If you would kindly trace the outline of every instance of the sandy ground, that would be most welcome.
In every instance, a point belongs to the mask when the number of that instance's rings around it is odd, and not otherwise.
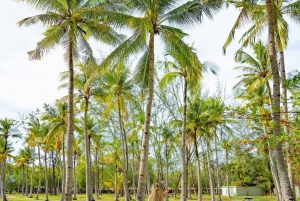
[[[9,194],[5,196],[8,198],[16,198],[16,196],[15,195],[11,195]]]

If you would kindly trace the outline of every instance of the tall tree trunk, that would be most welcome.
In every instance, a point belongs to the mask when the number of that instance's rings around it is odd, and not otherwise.
[[[45,150],[45,157],[44,155],[45,165],[45,201],[48,201],[48,177],[47,162],[47,153]]]
[[[22,168],[22,195],[25,195],[25,166],[23,163]]]
[[[62,182],[61,187],[62,185],[61,189],[62,189],[60,201],[64,201],[65,200],[65,196],[66,182],[66,167],[65,154],[65,150],[64,135],[63,136],[62,151],[62,162],[61,166],[62,172]]]
[[[55,176],[55,165],[56,161],[54,156],[54,152],[52,149],[51,153],[52,157],[52,181],[53,191],[54,195],[57,195],[56,186],[56,184],[55,179],[56,181]]]
[[[27,161],[26,174],[26,179],[25,177],[26,181],[26,186],[25,191],[25,195],[28,196],[28,168],[29,164]]]
[[[214,186],[213,177],[211,165],[210,160],[210,144],[208,138],[207,140],[207,164],[208,168],[209,182],[210,187],[211,201],[215,201],[215,197]]]
[[[198,190],[198,199],[196,200],[201,201],[202,201],[202,191],[201,174],[201,169],[199,155],[198,151],[197,138],[197,128],[194,128],[194,145],[195,153],[197,164],[197,174]]]
[[[270,61],[272,70],[273,84],[273,97],[274,103],[272,119],[275,123],[273,132],[276,137],[280,134],[280,85],[279,74],[278,70],[276,53],[274,37],[274,17],[272,7],[272,0],[267,0],[266,3],[268,23],[268,33],[269,49]],[[282,144],[280,141],[275,148],[275,153],[281,189],[284,201],[294,201],[294,197],[293,193],[288,176],[288,175],[284,160],[282,148]]]
[[[76,156],[78,155],[74,154],[74,160],[73,165],[74,169],[73,167],[74,175],[74,189],[73,200],[77,200],[76,193],[77,195],[77,188],[76,173],[76,164],[75,166],[76,162]]]
[[[180,174],[176,183],[174,191],[174,197],[176,198],[177,191],[178,189],[179,183],[181,180],[181,174]]]
[[[122,158],[123,156],[122,165],[123,182],[124,194],[124,200],[126,201],[130,201],[130,195],[128,190],[127,175],[127,168],[128,166],[127,161],[128,163],[126,152],[126,146],[125,135],[123,127],[122,119],[121,108],[120,100],[120,96],[118,95],[117,99],[118,103],[118,112],[119,120],[120,134],[122,145]]]
[[[2,201],[7,201],[6,194],[5,195],[6,188],[5,177],[6,161],[6,157],[4,154],[4,159],[1,166],[1,172],[2,178],[1,178],[2,180],[0,181],[1,183],[1,193]]]
[[[283,201],[282,198],[282,196],[280,184],[278,177],[277,169],[273,158],[273,152],[270,148],[269,142],[267,145],[268,145],[269,162],[270,164],[271,172],[275,186],[277,194],[277,200],[279,201]],[[264,132],[266,136],[268,135],[267,132],[267,128],[265,124],[263,126]]]
[[[39,169],[39,179],[38,186],[35,198],[37,200],[39,199],[39,195],[41,188],[42,172],[41,156],[40,153],[40,145],[38,145],[38,153]]]
[[[216,166],[217,182],[217,189],[218,197],[218,201],[219,201],[223,200],[221,198],[221,192],[220,179],[219,170],[218,157],[217,142],[217,134],[215,131],[215,140],[214,138],[215,143],[215,147],[216,161]]]
[[[134,166],[135,168],[134,163],[135,163],[134,158],[134,151],[132,154],[132,181],[133,187],[134,199],[136,199],[136,191],[135,187],[136,189],[135,184],[135,175],[134,174],[135,170]]]
[[[189,146],[186,146],[186,158],[187,156],[186,163],[186,171],[187,187],[186,191],[187,193],[187,197],[188,199],[192,199],[191,194],[191,189],[190,182],[191,180],[189,178],[190,175],[189,170],[190,172],[189,168],[190,156],[190,151]]]
[[[144,201],[145,197],[146,181],[146,167],[148,163],[149,144],[150,130],[150,122],[152,105],[154,88],[154,33],[150,33],[149,48],[149,67],[148,88],[148,93],[145,117],[144,129],[142,143],[142,148],[140,164],[139,171],[138,187],[137,194],[137,201]]]
[[[34,157],[35,153],[35,147],[33,147],[33,154],[32,169],[31,178],[30,191],[29,198],[30,198],[34,197],[32,196],[33,190],[33,180],[34,168],[34,164],[35,160],[34,159],[35,155]]]
[[[226,170],[226,182],[227,186],[228,198],[231,199],[230,191],[229,184],[229,178],[228,163],[228,156],[229,154],[227,150],[225,150],[225,156]]]
[[[187,97],[187,82],[185,77],[184,79],[183,98],[183,102],[182,121],[182,126],[181,133],[182,131],[181,138],[181,179],[181,201],[186,201],[187,199],[187,190],[186,192],[187,186],[187,179],[186,154],[186,115],[187,105],[186,101]]]
[[[168,150],[169,148],[167,143],[165,144],[166,150],[166,177],[165,181],[166,179],[165,184],[168,189],[168,178],[169,174],[168,176],[169,172],[169,167],[168,154]],[[165,199],[167,201],[169,200],[168,194],[166,194]]]
[[[85,152],[86,156],[85,160],[86,160],[85,166],[86,184],[86,201],[92,201],[91,186],[91,173],[90,152],[90,136],[88,135],[87,120],[88,105],[89,103],[88,98],[85,98],[85,103],[84,120],[84,125],[85,143]]]
[[[284,132],[289,136],[290,136],[289,125],[288,108],[287,101],[287,89],[285,84],[286,84],[285,62],[284,57],[284,50],[280,51],[280,66],[282,85],[282,92],[283,106],[283,110]],[[291,160],[290,157],[290,148],[289,141],[287,141],[286,144],[287,152],[288,170],[288,175],[290,183],[291,186],[294,194],[294,199],[296,199],[295,190],[295,183],[294,172],[292,168],[293,165]]]
[[[119,198],[118,193],[118,185],[117,187],[118,181],[118,167],[119,166],[115,165],[115,183],[114,181],[115,185],[114,183],[115,189],[115,193],[114,197],[115,195],[114,201],[118,201],[118,196]]]
[[[69,77],[68,98],[68,118],[67,139],[67,161],[66,166],[67,164],[66,175],[66,180],[65,197],[66,201],[71,201],[72,199],[72,187],[73,181],[72,183],[73,167],[73,151],[74,131],[74,108],[73,104],[74,82],[73,58],[73,44],[70,38],[69,41],[68,49],[69,63]]]
[[[99,174],[98,159],[98,150],[96,147],[95,154],[95,159],[94,163],[95,169],[95,191],[96,199],[99,199]]]

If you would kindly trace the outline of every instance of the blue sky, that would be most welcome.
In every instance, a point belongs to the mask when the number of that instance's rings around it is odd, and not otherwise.
[[[42,37],[42,33],[45,28],[40,25],[28,27],[18,27],[16,23],[23,18],[37,14],[39,13],[25,4],[20,4],[7,0],[2,0],[0,4],[0,18],[1,20],[0,37],[0,118],[8,117],[11,118],[17,118],[19,113],[25,113],[42,107],[43,103],[51,103],[56,99],[63,97],[67,91],[58,91],[59,81],[59,73],[68,69],[63,59],[62,49],[58,47],[46,56],[40,61],[28,61],[27,52],[34,49],[37,43]],[[231,69],[236,65],[233,60],[233,54],[239,47],[237,40],[228,48],[227,55],[223,55],[222,48],[224,42],[237,16],[237,12],[232,9],[224,9],[212,20],[204,19],[204,23],[192,29],[182,29],[191,35],[186,39],[190,44],[194,42],[194,46],[197,50],[199,57],[201,61],[211,61],[215,63],[220,67],[219,78],[227,87],[229,91],[236,82],[233,78],[239,74]],[[287,72],[294,69],[300,69],[298,66],[300,62],[299,52],[300,48],[300,26],[290,22],[290,35],[289,44],[285,54],[286,58],[286,62]],[[211,76],[204,80],[204,85],[212,91],[215,91],[216,83],[217,79]],[[236,39],[243,33],[243,30],[237,32]],[[96,49],[100,48],[100,44],[92,44]],[[162,48],[157,44],[158,49]],[[159,57],[163,58],[161,54]]]

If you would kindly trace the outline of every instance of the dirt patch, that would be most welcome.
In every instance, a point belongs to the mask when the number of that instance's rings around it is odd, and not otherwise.
[[[9,194],[5,196],[8,198],[16,198],[16,196],[15,195],[11,195]]]

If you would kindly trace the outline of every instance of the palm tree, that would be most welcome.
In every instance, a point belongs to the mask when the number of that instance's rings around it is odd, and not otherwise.
[[[114,181],[115,196],[114,200],[117,201],[118,201],[118,172],[119,168],[121,165],[121,159],[122,151],[120,141],[114,138],[112,141],[112,142],[106,144],[106,145],[104,148],[105,152],[106,150],[107,152],[105,156],[106,160],[106,164],[113,164],[115,167],[115,183]],[[124,168],[123,166],[122,168]]]
[[[17,128],[16,130],[17,121],[12,119],[4,118],[5,119],[0,119],[0,136],[4,141],[4,149],[3,149],[1,154],[3,157],[3,159],[1,161],[1,178],[2,176],[0,183],[1,181],[1,192],[2,200],[5,201],[7,200],[5,192],[6,183],[5,182],[5,177],[6,161],[7,147],[10,138],[20,138],[21,136],[18,132]]]
[[[154,62],[155,64],[154,53],[155,35],[159,35],[167,49],[178,45],[184,49],[188,46],[183,42],[182,38],[187,35],[180,29],[170,26],[173,24],[180,26],[191,26],[198,22],[202,22],[203,14],[205,14],[210,18],[220,9],[220,1],[192,1],[179,5],[178,5],[176,0],[165,0],[161,1],[145,0],[134,0],[129,2],[128,2],[133,14],[142,14],[136,17],[132,15],[113,12],[100,12],[104,16],[107,23],[116,25],[116,26],[129,28],[133,31],[133,35],[126,40],[108,56],[104,59],[100,65],[102,67],[110,66],[113,62],[113,66],[121,60],[126,59],[129,55],[143,53],[143,55],[137,65],[135,72],[135,80],[148,88],[147,103],[146,102],[144,129],[142,144],[142,149],[139,174],[137,198],[138,201],[142,201],[145,197],[146,181],[146,168],[148,160],[151,110],[152,106],[154,87]],[[186,194],[184,190],[182,193],[182,201],[186,200]],[[115,20],[118,15],[117,20]]]
[[[48,27],[44,33],[44,37],[37,45],[35,50],[28,53],[31,60],[41,59],[46,54],[56,45],[61,44],[65,50],[65,58],[68,63],[69,78],[68,97],[68,107],[69,113],[68,117],[67,146],[67,157],[66,180],[66,200],[71,201],[72,197],[72,185],[73,163],[73,151],[74,129],[73,94],[74,86],[74,82],[73,78],[74,74],[73,65],[74,60],[79,60],[79,52],[90,55],[92,54],[92,50],[87,41],[88,36],[103,42],[114,45],[119,44],[123,36],[119,35],[106,24],[100,24],[94,14],[93,9],[95,1],[91,0],[86,1],[84,0],[72,1],[64,0],[59,2],[44,0],[20,0],[28,3],[47,13],[26,18],[18,22],[21,27],[22,25],[29,26],[39,22]]]
[[[286,45],[288,36],[288,24],[283,18],[283,14],[287,14],[298,21],[300,15],[298,10],[300,3],[298,2],[285,6],[282,1],[277,1],[267,0],[266,4],[258,5],[257,2],[234,2],[237,7],[241,9],[239,16],[235,23],[225,44],[223,50],[225,51],[226,47],[232,40],[236,29],[240,27],[243,23],[249,19],[255,23],[246,34],[245,33],[241,40],[245,40],[244,44],[246,44],[258,35],[261,34],[264,27],[268,28],[269,55],[272,72],[272,76],[274,85],[273,89],[274,107],[271,109],[275,108],[272,114],[273,121],[276,123],[273,133],[276,137],[280,132],[280,85],[279,72],[277,62],[277,58],[275,46],[275,42],[277,44],[277,48],[281,53],[280,55],[283,81],[285,81],[285,75],[283,51]],[[291,188],[291,184],[287,184],[289,181],[288,174],[284,162],[282,150],[282,143],[279,143],[275,152],[282,189],[284,196],[284,200],[289,199],[293,192]],[[283,86],[283,95],[286,100],[286,88]],[[283,101],[285,104],[284,110],[287,111],[286,101]],[[283,117],[287,120],[287,116]]]
[[[109,74],[104,77],[104,82],[103,87],[108,90],[107,99],[107,107],[102,115],[108,114],[113,106],[114,104],[118,113],[120,136],[122,144],[122,155],[123,159],[122,162],[123,180],[125,195],[125,201],[130,201],[130,195],[128,190],[127,177],[128,158],[127,147],[127,143],[125,131],[123,123],[124,119],[127,119],[127,113],[125,100],[130,101],[135,101],[134,95],[131,92],[133,85],[131,81],[127,79],[129,72],[121,63],[114,72],[109,72]]]
[[[62,161],[63,165],[62,172],[62,192],[61,199],[62,201],[65,199],[64,197],[66,182],[66,177],[65,156],[65,135],[67,131],[69,118],[68,117],[68,106],[66,102],[61,102],[57,100],[55,104],[55,107],[45,104],[44,106],[45,112],[42,114],[41,119],[46,121],[48,122],[48,126],[50,126],[50,130],[46,129],[44,130],[49,131],[43,137],[42,144],[55,142],[55,147],[59,149],[59,151],[61,146],[62,156]]]
[[[236,69],[243,70],[244,74],[237,76],[242,79],[235,85],[235,88],[242,86],[246,88],[241,93],[237,95],[238,98],[242,98],[244,102],[245,101],[250,99],[250,104],[253,108],[259,106],[261,107],[260,111],[264,113],[265,116],[265,111],[264,107],[265,99],[267,99],[270,106],[270,110],[273,111],[273,104],[272,93],[269,81],[271,78],[271,72],[270,65],[268,57],[268,50],[260,40],[257,44],[250,44],[254,52],[255,57],[254,57],[240,49],[236,54],[235,59],[236,61],[248,65],[246,66],[240,66],[233,68]],[[278,184],[278,178],[276,168],[273,161],[272,150],[269,150],[269,157],[272,174],[273,178],[278,194],[278,199],[281,200],[281,188]],[[266,91],[268,95],[265,94]]]
[[[80,63],[77,65],[80,70],[79,72],[75,72],[74,79],[74,88],[79,91],[74,95],[80,100],[82,99],[83,101],[81,105],[84,111],[84,128],[85,138],[86,166],[86,195],[88,198],[88,200],[93,200],[92,196],[91,175],[91,165],[90,142],[90,136],[88,135],[87,120],[90,98],[94,96],[98,97],[101,93],[101,88],[98,87],[97,81],[98,77],[94,76],[91,69],[96,65],[96,63],[93,58],[89,57],[84,63]],[[61,73],[61,81],[67,80],[70,76],[66,70],[65,72]],[[69,85],[67,82],[58,87],[59,89],[63,88],[67,88]]]
[[[229,153],[231,148],[232,148],[232,142],[231,144],[230,140],[226,139],[223,139],[221,143],[221,147],[225,150],[225,156],[226,172],[226,181],[228,196],[229,199],[231,199],[230,191],[229,186],[229,179],[228,164]]]

